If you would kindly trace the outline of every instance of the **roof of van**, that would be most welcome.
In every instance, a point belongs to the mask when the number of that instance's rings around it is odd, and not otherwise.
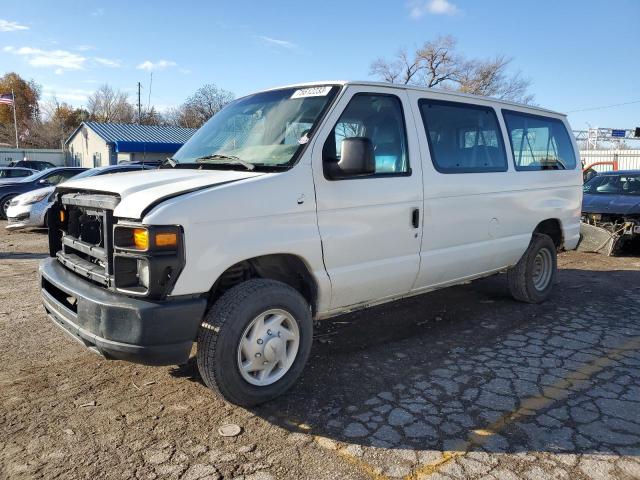
[[[343,86],[347,85],[372,86],[399,89],[399,90],[405,90],[422,91],[440,95],[444,97],[472,100],[483,100],[507,106],[514,106],[544,113],[548,113],[556,115],[566,116],[566,114],[537,106],[502,100],[492,97],[457,92],[435,88],[422,87],[410,85],[385,83],[386,82],[363,81],[353,80],[349,81],[341,80],[323,81],[306,82],[271,88],[266,90],[276,90],[285,88],[308,87],[324,85],[339,85]]]

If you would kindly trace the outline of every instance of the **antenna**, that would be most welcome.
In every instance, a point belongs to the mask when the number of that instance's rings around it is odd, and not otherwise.
[[[139,82],[137,83],[138,91],[138,104],[137,102],[138,110],[138,123],[140,126],[141,122],[141,83]]]
[[[150,102],[152,85],[153,77],[153,72],[150,72],[149,93],[148,91],[148,104],[147,108],[150,109]]]

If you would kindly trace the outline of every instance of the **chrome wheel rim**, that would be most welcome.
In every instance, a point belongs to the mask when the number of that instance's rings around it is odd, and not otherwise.
[[[4,201],[2,205],[3,211],[3,212],[5,215],[6,216],[7,211],[10,205],[12,199],[8,199]]]
[[[551,279],[553,270],[553,257],[551,252],[548,248],[544,248],[539,250],[534,258],[532,279],[534,287],[539,291],[542,291],[546,289]]]
[[[240,373],[244,380],[253,385],[260,386],[266,386],[275,383],[285,375],[294,363],[299,347],[300,335],[298,325],[293,316],[285,310],[277,309],[271,309],[255,317],[245,329],[241,337],[237,353],[237,362]]]

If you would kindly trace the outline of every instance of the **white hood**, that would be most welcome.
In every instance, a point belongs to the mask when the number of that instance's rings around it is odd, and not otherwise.
[[[222,170],[170,169],[162,169],[94,176],[76,180],[72,179],[59,186],[64,189],[78,189],[119,194],[121,200],[114,213],[115,216],[129,218],[140,218],[144,210],[151,204],[161,199],[174,196],[179,194],[225,183],[247,179],[268,174],[261,172]]]

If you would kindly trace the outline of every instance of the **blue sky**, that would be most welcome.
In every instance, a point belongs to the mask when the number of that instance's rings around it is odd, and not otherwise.
[[[143,102],[148,100],[150,72],[154,71],[150,102],[162,108],[180,103],[203,83],[213,83],[238,95],[268,87],[304,81],[331,79],[369,79],[369,64],[378,56],[391,56],[402,46],[410,49],[440,35],[451,34],[458,39],[460,52],[472,57],[486,57],[501,53],[514,58],[513,66],[533,81],[531,90],[538,104],[563,112],[637,101],[625,106],[570,113],[569,118],[575,130],[593,126],[621,128],[640,126],[640,11],[640,0],[592,1],[563,0],[526,2],[487,0],[324,1],[315,3],[286,1],[157,1],[83,0],[30,1],[6,2],[0,12],[0,74],[12,70],[41,84],[45,98],[54,95],[79,107],[96,87],[105,82],[128,92],[133,101],[138,80],[144,85]]]

